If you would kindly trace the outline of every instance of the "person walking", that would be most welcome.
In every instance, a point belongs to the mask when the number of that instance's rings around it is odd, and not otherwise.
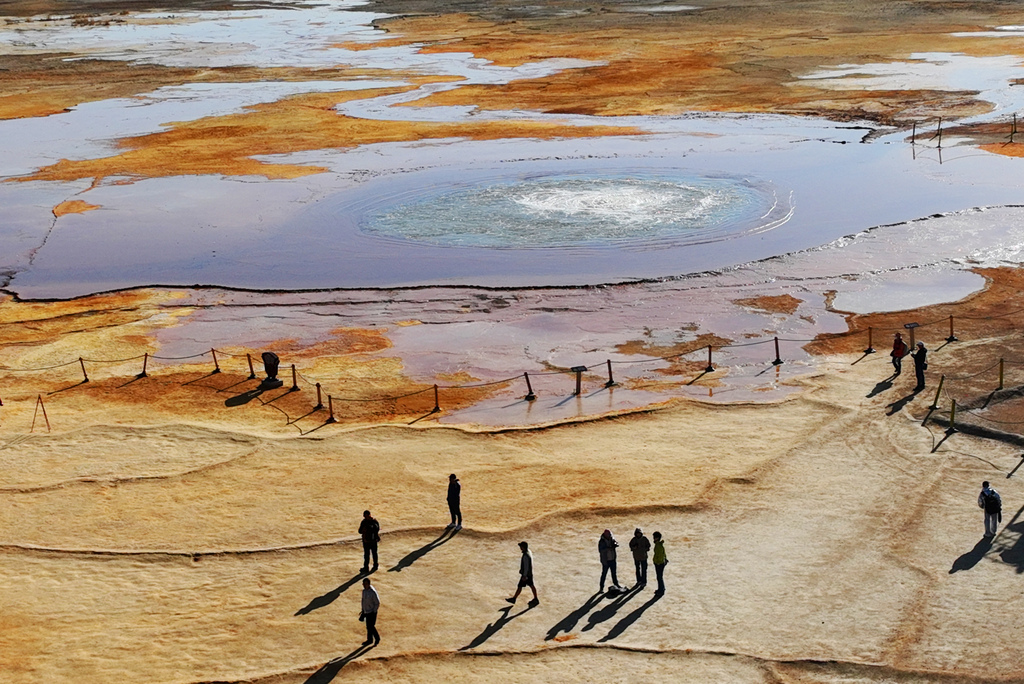
[[[363,549],[364,553],[364,562],[360,572],[365,573],[372,572],[378,570],[378,543],[380,540],[380,526],[378,521],[372,517],[370,510],[365,510],[358,531],[362,538]],[[373,560],[372,571],[370,568],[369,563],[371,555]]]
[[[603,593],[606,578],[609,572],[611,573],[612,588],[616,590],[621,590],[617,578],[617,554],[616,549],[620,544],[614,539],[610,530],[606,529],[601,535],[599,539],[598,546],[599,556],[601,561],[602,569],[599,591]]]
[[[522,552],[519,571],[520,577],[517,588],[513,596],[504,600],[514,605],[523,588],[528,587],[532,590],[533,598],[528,605],[534,606],[539,604],[539,600],[533,577],[533,559],[526,541],[520,541],[519,546]]]
[[[447,528],[453,528],[457,531],[462,529],[461,498],[461,483],[453,472],[449,477],[447,497],[447,501],[451,516],[451,523],[447,525]]]
[[[984,510],[985,531],[984,538],[991,538],[996,535],[998,523],[1001,522],[1001,498],[997,491],[990,487],[989,481],[984,481],[978,499],[978,506]]]
[[[917,384],[916,385],[914,391],[919,392],[925,388],[925,379],[924,372],[927,368],[927,350],[922,341],[916,343],[916,352],[912,354]]]
[[[652,560],[656,571],[658,586],[655,595],[660,596],[665,594],[664,573],[665,566],[668,562],[663,539],[659,531],[653,532],[654,548]]]
[[[361,599],[361,611],[358,619],[365,622],[367,634],[367,638],[362,645],[367,646],[373,644],[375,647],[380,641],[380,636],[376,628],[376,622],[380,604],[379,596],[368,577],[363,579],[363,589]]]
[[[894,336],[893,348],[890,354],[894,370],[894,376],[899,376],[902,370],[901,366],[903,357],[907,355],[908,351],[907,344],[903,341],[901,333],[897,332]]]
[[[636,582],[637,586],[645,586],[647,582],[647,576],[648,556],[651,546],[650,541],[644,535],[641,528],[635,528],[634,537],[629,541],[629,546],[633,556],[636,572]]]

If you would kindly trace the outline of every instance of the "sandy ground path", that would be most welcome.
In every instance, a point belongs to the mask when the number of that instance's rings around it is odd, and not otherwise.
[[[801,396],[778,405],[710,407],[689,403],[652,413],[538,430],[472,434],[450,429],[412,430],[389,428],[353,431],[324,439],[277,440],[163,427],[164,438],[205,446],[165,450],[177,456],[135,464],[134,480],[82,482],[82,472],[118,470],[98,459],[99,447],[71,481],[66,464],[26,457],[19,475],[0,490],[2,655],[1,681],[341,681],[490,680],[500,673],[510,681],[635,681],[647,675],[686,681],[943,681],[944,677],[1007,681],[1024,677],[1014,648],[991,636],[1014,634],[1023,626],[1018,574],[1024,569],[1016,478],[1006,479],[1020,459],[1011,448],[956,434],[931,451],[943,434],[891,409],[892,396],[865,396],[886,369],[881,357],[850,366],[851,357],[830,363]],[[655,601],[651,587],[613,601],[595,596],[599,571],[595,540],[606,526],[624,543],[636,525],[664,532],[669,556],[667,596]],[[360,549],[351,530],[368,498],[386,527],[375,583],[382,596],[382,646],[346,660],[363,638],[358,613]],[[973,499],[981,479],[993,479],[1007,502],[1007,527],[990,547],[976,545],[983,530]],[[531,541],[542,604],[509,608],[502,600],[515,586],[519,539]],[[443,481],[452,469],[464,479],[466,528],[453,537],[444,535]],[[50,437],[65,444],[123,441],[133,451],[128,428],[110,427]],[[620,581],[633,583],[627,552],[620,554]]]

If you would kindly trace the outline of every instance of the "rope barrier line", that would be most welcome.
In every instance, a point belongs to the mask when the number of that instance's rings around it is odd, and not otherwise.
[[[997,361],[990,366],[974,374],[967,375],[961,376],[953,376],[947,375],[947,380],[954,381],[971,379],[979,376],[999,366],[999,362]]]
[[[92,363],[121,363],[141,359],[147,355],[145,354],[135,356],[122,359],[99,359],[83,358],[82,360]]]
[[[12,372],[34,372],[59,368],[79,363],[78,359],[64,363],[46,367],[32,368],[21,368],[23,369],[4,367],[0,367],[0,370]]]
[[[209,355],[212,350],[208,350],[201,353],[187,356],[173,357],[154,355],[150,355],[150,359],[169,360],[183,360],[187,359],[203,357]]]

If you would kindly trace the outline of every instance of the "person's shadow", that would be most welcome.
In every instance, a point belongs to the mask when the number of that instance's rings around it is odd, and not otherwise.
[[[971,550],[958,557],[954,562],[948,574],[953,574],[960,571],[965,571],[974,567],[977,563],[981,561],[992,547],[992,538],[981,538]]]
[[[487,625],[481,633],[469,644],[459,649],[461,651],[469,650],[480,646],[514,619],[533,609],[536,605],[531,602],[524,610],[514,614],[511,613],[515,606],[511,604],[499,610],[501,614],[497,620]]]
[[[545,638],[546,641],[554,639],[559,632],[569,633],[583,617],[589,613],[592,609],[598,605],[604,596],[604,592],[597,592],[586,600],[580,607],[569,614],[550,629]]]
[[[911,401],[917,396],[918,392],[917,389],[910,394],[905,396],[898,400],[887,405],[886,407],[892,409],[886,414],[891,416],[900,411]]]
[[[871,398],[892,387],[895,376],[890,376],[890,377],[876,384],[876,385],[866,397]]]
[[[643,614],[648,609],[661,599],[663,595],[659,594],[655,594],[645,603],[631,613],[620,620],[609,632],[606,636],[598,640],[599,643],[606,642],[619,636],[630,626],[636,622]]]
[[[599,624],[612,618],[620,608],[633,598],[638,595],[643,588],[640,584],[621,594],[604,607],[590,614],[588,618],[588,624],[582,628],[582,631],[589,631]]]
[[[349,654],[343,657],[334,659],[328,662],[313,674],[306,680],[305,684],[327,684],[334,680],[340,670],[347,664],[356,658],[374,648],[373,644],[359,647]]]
[[[306,606],[295,613],[295,616],[304,615],[330,604],[334,601],[343,593],[357,583],[364,577],[368,576],[368,574],[360,572],[344,583],[335,589],[321,596],[315,598]]]
[[[453,528],[446,528],[440,536],[428,543],[422,547],[411,552],[404,557],[393,567],[388,570],[388,572],[399,572],[407,568],[431,551],[437,548],[451,540],[457,535],[458,531]]]

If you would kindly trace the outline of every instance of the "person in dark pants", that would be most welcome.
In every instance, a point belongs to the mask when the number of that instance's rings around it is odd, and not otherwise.
[[[380,539],[380,527],[379,522],[372,517],[370,511],[366,510],[363,515],[363,519],[359,527],[358,531],[362,538],[363,549],[364,553],[364,562],[360,572],[366,573],[378,570],[378,543]],[[369,563],[371,555],[373,560],[372,571],[370,568]]]
[[[650,542],[644,535],[641,528],[635,528],[634,537],[630,540],[629,546],[633,556],[636,570],[636,582],[637,586],[645,586],[647,582],[647,576],[648,556],[651,546]]]
[[[924,372],[927,368],[927,350],[922,342],[917,342],[916,347],[916,352],[912,354],[917,384],[914,390],[916,392],[922,391],[925,387],[925,379]]]
[[[361,609],[359,620],[365,622],[367,633],[367,639],[363,642],[363,646],[376,645],[380,643],[380,636],[376,628],[376,622],[380,604],[379,596],[376,591],[372,586],[369,578],[363,578],[363,589],[361,599]]]
[[[602,534],[599,540],[598,547],[602,568],[599,592],[604,592],[605,580],[610,570],[612,586],[613,590],[619,590],[619,584],[617,578],[617,554],[616,549],[620,544],[614,539],[610,530],[606,529]]]
[[[988,539],[992,538],[997,534],[998,524],[1001,520],[1001,496],[990,485],[989,481],[984,481],[978,499],[978,506],[984,510],[984,514],[985,530],[984,537]]]
[[[515,604],[517,599],[523,588],[528,587],[532,590],[533,598],[528,605],[534,606],[539,604],[539,600],[535,586],[533,576],[533,559],[526,541],[518,543],[522,553],[520,568],[520,577],[516,591],[512,597],[505,599],[509,604]]]
[[[890,354],[892,360],[892,364],[894,368],[894,376],[898,376],[901,374],[903,357],[909,352],[906,343],[903,341],[901,333],[896,332],[894,336],[893,348]]]
[[[449,477],[447,500],[451,516],[451,523],[446,527],[458,530],[462,530],[461,497],[461,483],[453,472]]]
[[[655,594],[659,596],[665,594],[664,573],[665,566],[668,562],[666,552],[664,546],[664,541],[660,532],[656,531],[652,534],[654,542],[653,562],[656,572],[658,587]]]

